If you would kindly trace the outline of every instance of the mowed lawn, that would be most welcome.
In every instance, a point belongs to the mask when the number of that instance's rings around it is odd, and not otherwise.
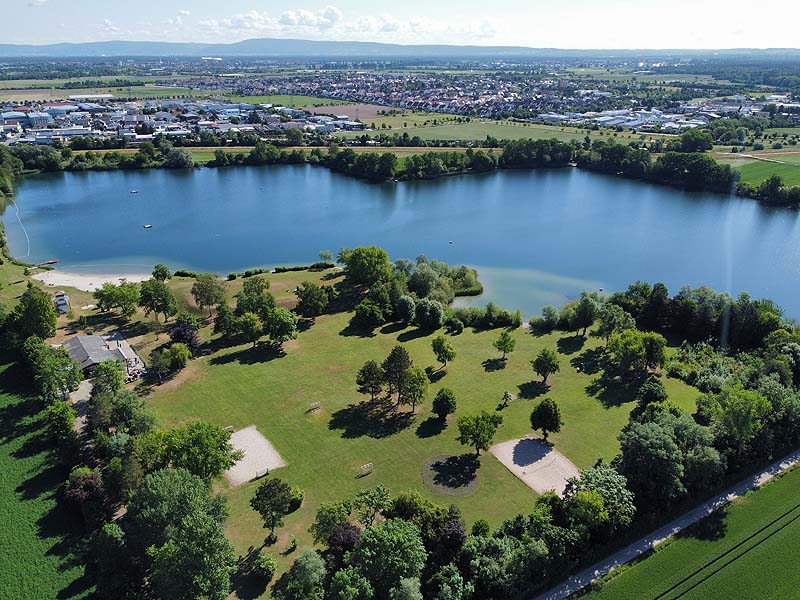
[[[495,442],[530,435],[529,415],[539,398],[548,394],[560,402],[565,423],[561,433],[551,436],[555,446],[581,468],[589,467],[599,458],[610,460],[618,451],[617,435],[628,419],[635,390],[597,387],[598,374],[589,374],[602,342],[596,337],[584,339],[560,332],[538,338],[522,328],[513,333],[518,345],[504,366],[492,345],[499,331],[472,332],[450,337],[458,355],[443,373],[435,373],[427,403],[412,416],[409,406],[385,415],[369,414],[367,399],[356,391],[355,373],[367,359],[382,361],[396,343],[403,343],[418,366],[439,369],[430,348],[433,335],[420,335],[417,330],[388,326],[368,338],[350,334],[347,327],[351,312],[322,316],[296,339],[285,345],[286,356],[274,357],[262,347],[254,350],[248,345],[226,348],[193,361],[177,379],[151,391],[148,402],[166,427],[196,418],[238,429],[254,424],[271,441],[289,464],[274,474],[306,492],[303,508],[287,518],[274,552],[285,550],[290,536],[296,536],[301,547],[312,544],[307,529],[320,502],[346,498],[362,488],[384,483],[394,493],[414,489],[442,504],[457,503],[469,524],[482,517],[496,526],[504,519],[530,510],[536,496],[489,454],[482,456],[476,493],[465,497],[434,495],[422,483],[421,472],[426,460],[436,455],[456,455],[473,452],[456,441],[455,417],[484,410],[495,412],[505,389],[517,397],[501,413],[504,419]],[[265,533],[258,518],[248,505],[258,483],[250,483],[232,491],[222,482],[218,486],[230,498],[231,510],[228,533],[240,552],[261,543]],[[544,347],[558,349],[562,371],[551,378],[549,390],[542,390],[529,362]],[[454,389],[459,408],[443,431],[430,414],[431,398],[442,385]],[[290,273],[269,276],[279,304],[291,304],[291,292],[299,280],[321,278],[319,273]],[[676,380],[665,380],[672,400],[687,409],[692,408],[698,393]],[[374,463],[374,474],[357,479],[361,464]],[[321,410],[307,413],[310,403],[320,401]],[[294,556],[278,557],[284,569]]]
[[[22,385],[28,377],[21,366],[8,364],[8,357],[0,360],[0,519],[3,528],[0,537],[0,597],[7,599],[44,600],[85,598],[91,594],[90,583],[85,577],[81,558],[73,553],[86,536],[77,520],[57,505],[58,488],[68,476],[68,470],[55,462],[49,453],[50,444],[41,437],[42,420],[37,414],[42,407],[36,400],[25,395]]]
[[[800,559],[800,502],[797,492],[800,487],[800,468],[795,470],[738,500],[726,510],[709,518],[639,563],[615,576],[600,591],[589,595],[592,600],[678,600],[747,600],[757,598],[765,600],[780,600],[797,597],[800,581],[797,564]]]
[[[785,156],[775,155],[771,160],[779,160],[783,162],[779,163],[775,162],[759,161],[752,162],[740,166],[739,169],[741,180],[752,185],[758,185],[772,175],[776,174],[781,177],[785,185],[790,186],[795,186],[800,185],[800,163],[797,162],[800,155],[796,156],[790,155]]]

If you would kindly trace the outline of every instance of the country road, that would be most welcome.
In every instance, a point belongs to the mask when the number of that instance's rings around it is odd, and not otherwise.
[[[687,527],[697,522],[731,502],[738,497],[770,480],[776,475],[800,462],[800,448],[785,457],[773,463],[758,473],[739,482],[727,490],[684,514],[657,530],[571,577],[552,589],[534,598],[533,600],[560,600],[566,598],[587,586],[593,581],[606,575],[618,567],[631,561],[665,541]]]

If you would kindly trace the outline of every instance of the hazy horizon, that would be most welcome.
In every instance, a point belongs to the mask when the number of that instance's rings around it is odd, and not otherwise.
[[[3,43],[40,45],[68,42],[129,41],[229,43],[255,38],[303,39],[325,41],[355,41],[416,45],[429,44],[524,47],[585,50],[660,49],[681,49],[694,50],[796,48],[793,19],[775,18],[786,9],[786,0],[764,0],[755,6],[740,0],[699,3],[689,0],[674,0],[668,4],[651,0],[568,0],[556,4],[541,1],[497,0],[490,8],[477,0],[464,0],[456,4],[408,0],[401,5],[383,0],[286,1],[230,0],[224,4],[205,0],[185,0],[166,8],[162,2],[140,0],[134,12],[101,0],[83,0],[79,9],[65,0],[30,0],[5,7],[6,22],[14,25],[4,32]]]

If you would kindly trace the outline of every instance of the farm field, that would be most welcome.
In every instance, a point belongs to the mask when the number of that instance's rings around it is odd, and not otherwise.
[[[667,600],[743,600],[753,598],[778,600],[795,596],[800,583],[800,573],[796,568],[800,546],[800,505],[796,494],[800,481],[800,469],[796,469],[738,500],[720,513],[713,515],[665,545],[648,558],[612,577],[600,591],[586,596],[592,600],[649,600],[657,598]]]
[[[574,140],[582,142],[587,135],[593,140],[611,140],[625,142],[659,137],[663,139],[668,136],[655,136],[629,132],[591,131],[565,126],[552,126],[540,124],[507,121],[474,120],[460,123],[452,121],[439,125],[431,125],[419,127],[395,127],[386,133],[397,133],[420,137],[423,140],[436,140],[459,141],[482,140],[489,136],[499,139],[555,139],[568,142]],[[342,137],[357,137],[364,134],[360,132],[348,132]],[[373,135],[380,132],[366,132]]]
[[[599,457],[609,460],[619,451],[616,437],[633,408],[633,392],[622,388],[601,388],[594,380],[591,365],[601,341],[594,337],[583,339],[560,333],[537,337],[522,328],[513,332],[518,347],[503,366],[492,344],[499,332],[467,332],[450,338],[459,356],[441,373],[430,349],[432,335],[421,335],[417,330],[387,326],[370,337],[354,335],[346,328],[352,313],[337,313],[319,317],[298,339],[285,344],[286,356],[276,357],[247,345],[221,349],[195,360],[173,381],[151,390],[147,401],[166,427],[195,418],[239,429],[255,424],[289,464],[275,474],[306,491],[302,508],[288,517],[274,549],[277,555],[287,547],[293,535],[301,548],[312,544],[308,530],[319,503],[353,495],[359,489],[383,483],[394,493],[413,489],[442,504],[457,503],[469,523],[484,517],[493,525],[530,508],[536,495],[489,454],[482,454],[477,472],[478,486],[472,495],[456,497],[434,494],[422,483],[422,467],[433,456],[472,453],[456,441],[455,418],[482,410],[495,411],[505,389],[517,396],[502,412],[504,419],[495,442],[530,435],[529,415],[536,400],[546,392],[561,403],[565,425],[560,433],[552,437],[555,447],[580,468],[590,467]],[[412,415],[407,407],[394,414],[384,402],[369,403],[355,390],[355,373],[367,359],[382,360],[397,342],[403,342],[417,365],[434,370],[429,400]],[[248,503],[257,485],[253,482],[232,490],[222,481],[217,486],[229,498],[231,511],[228,534],[240,553],[261,542],[265,533]],[[553,377],[549,391],[537,384],[529,360],[543,347],[558,349],[562,372]],[[454,389],[459,409],[442,431],[430,412],[430,399],[442,385]],[[299,281],[330,277],[329,273],[291,273],[268,276],[280,304],[292,305],[292,291]],[[684,408],[692,408],[698,392],[676,380],[666,379],[669,396]],[[357,479],[360,464],[374,463],[374,474]],[[179,294],[188,295],[188,282],[172,283]],[[281,568],[287,568],[295,555],[278,556]],[[306,413],[311,402],[321,402],[321,410]]]
[[[51,88],[7,89],[0,89],[0,100],[17,102],[32,101],[42,101],[66,99],[71,95],[111,94],[118,98],[139,98],[143,99],[156,98],[168,98],[182,96],[206,96],[211,94],[182,87],[172,87],[145,85],[146,86],[82,88],[71,89]]]
[[[42,408],[37,401],[27,395],[21,384],[29,378],[20,365],[11,364],[5,351],[0,351],[0,517],[3,523],[3,534],[0,538],[0,594],[4,598],[23,598],[31,600],[48,600],[53,598],[76,599],[89,597],[91,590],[85,578],[81,558],[75,554],[85,536],[78,520],[58,506],[56,498],[60,484],[67,478],[68,470],[55,463],[49,451],[49,444],[40,434],[42,425],[36,413]],[[5,264],[0,271],[6,272]]]

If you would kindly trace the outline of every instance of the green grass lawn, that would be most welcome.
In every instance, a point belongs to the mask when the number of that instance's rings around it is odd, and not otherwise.
[[[777,480],[735,502],[727,509],[710,517],[634,566],[623,570],[604,585],[601,591],[588,595],[593,600],[649,600],[653,599],[674,600],[743,600],[755,598],[779,600],[796,597],[800,584],[800,572],[796,567],[800,554],[800,503],[796,492],[800,487],[800,469],[796,469]]]
[[[29,378],[20,366],[8,364],[8,357],[2,357],[0,367],[0,520],[3,524],[0,539],[0,596],[5,599],[46,600],[87,598],[90,594],[90,583],[85,577],[81,557],[73,553],[85,537],[81,525],[56,504],[56,491],[68,475],[67,469],[54,462],[49,452],[49,443],[38,434],[42,425],[37,413],[42,408],[37,401],[25,395],[22,385]]]
[[[785,185],[790,186],[795,186],[800,185],[800,165],[797,161],[797,157],[776,155],[773,160],[779,160],[784,161],[788,164],[762,161],[756,161],[745,164],[738,167],[741,176],[741,180],[752,185],[757,185],[773,174],[777,174],[782,178]]]
[[[457,455],[472,451],[456,442],[455,417],[483,410],[495,411],[505,389],[518,396],[502,413],[504,420],[495,442],[530,435],[529,414],[544,391],[528,363],[542,347],[558,349],[562,371],[551,379],[548,393],[560,402],[565,423],[561,433],[551,436],[555,446],[581,468],[591,466],[598,458],[611,459],[618,451],[617,435],[629,417],[634,390],[598,387],[591,367],[601,341],[592,336],[585,340],[561,333],[538,337],[521,328],[514,332],[518,347],[503,366],[492,344],[499,331],[475,333],[470,330],[451,338],[459,357],[432,383],[430,397],[443,385],[454,389],[458,403],[457,413],[442,431],[431,418],[430,399],[413,416],[407,408],[381,415],[377,407],[371,417],[366,399],[355,391],[355,372],[368,359],[382,360],[397,342],[403,343],[418,366],[438,368],[430,348],[432,336],[421,336],[415,329],[385,328],[366,338],[346,332],[350,312],[322,316],[296,340],[286,344],[286,356],[273,357],[264,349],[253,350],[247,345],[223,349],[195,360],[178,379],[153,390],[147,402],[167,426],[195,418],[238,429],[253,424],[273,443],[289,465],[275,474],[306,491],[305,502],[299,511],[288,517],[275,551],[285,550],[290,536],[296,536],[301,547],[312,544],[307,529],[320,502],[345,498],[361,488],[383,483],[394,493],[415,489],[441,504],[457,503],[469,523],[483,517],[493,524],[530,509],[536,495],[513,476],[492,455],[483,455],[478,473],[479,486],[473,495],[462,497],[435,495],[424,486],[420,473],[426,461],[437,454]],[[258,483],[251,483],[232,490],[221,482],[218,487],[229,497],[232,511],[227,533],[240,552],[261,543],[265,534],[248,503]],[[326,276],[312,272],[271,275],[273,293],[281,304],[291,304],[291,292],[298,281]],[[672,399],[685,408],[692,408],[697,391],[675,380],[665,380]],[[374,462],[374,474],[358,480],[359,465]],[[321,411],[306,414],[310,402],[320,401]],[[284,569],[295,557],[278,556]]]

